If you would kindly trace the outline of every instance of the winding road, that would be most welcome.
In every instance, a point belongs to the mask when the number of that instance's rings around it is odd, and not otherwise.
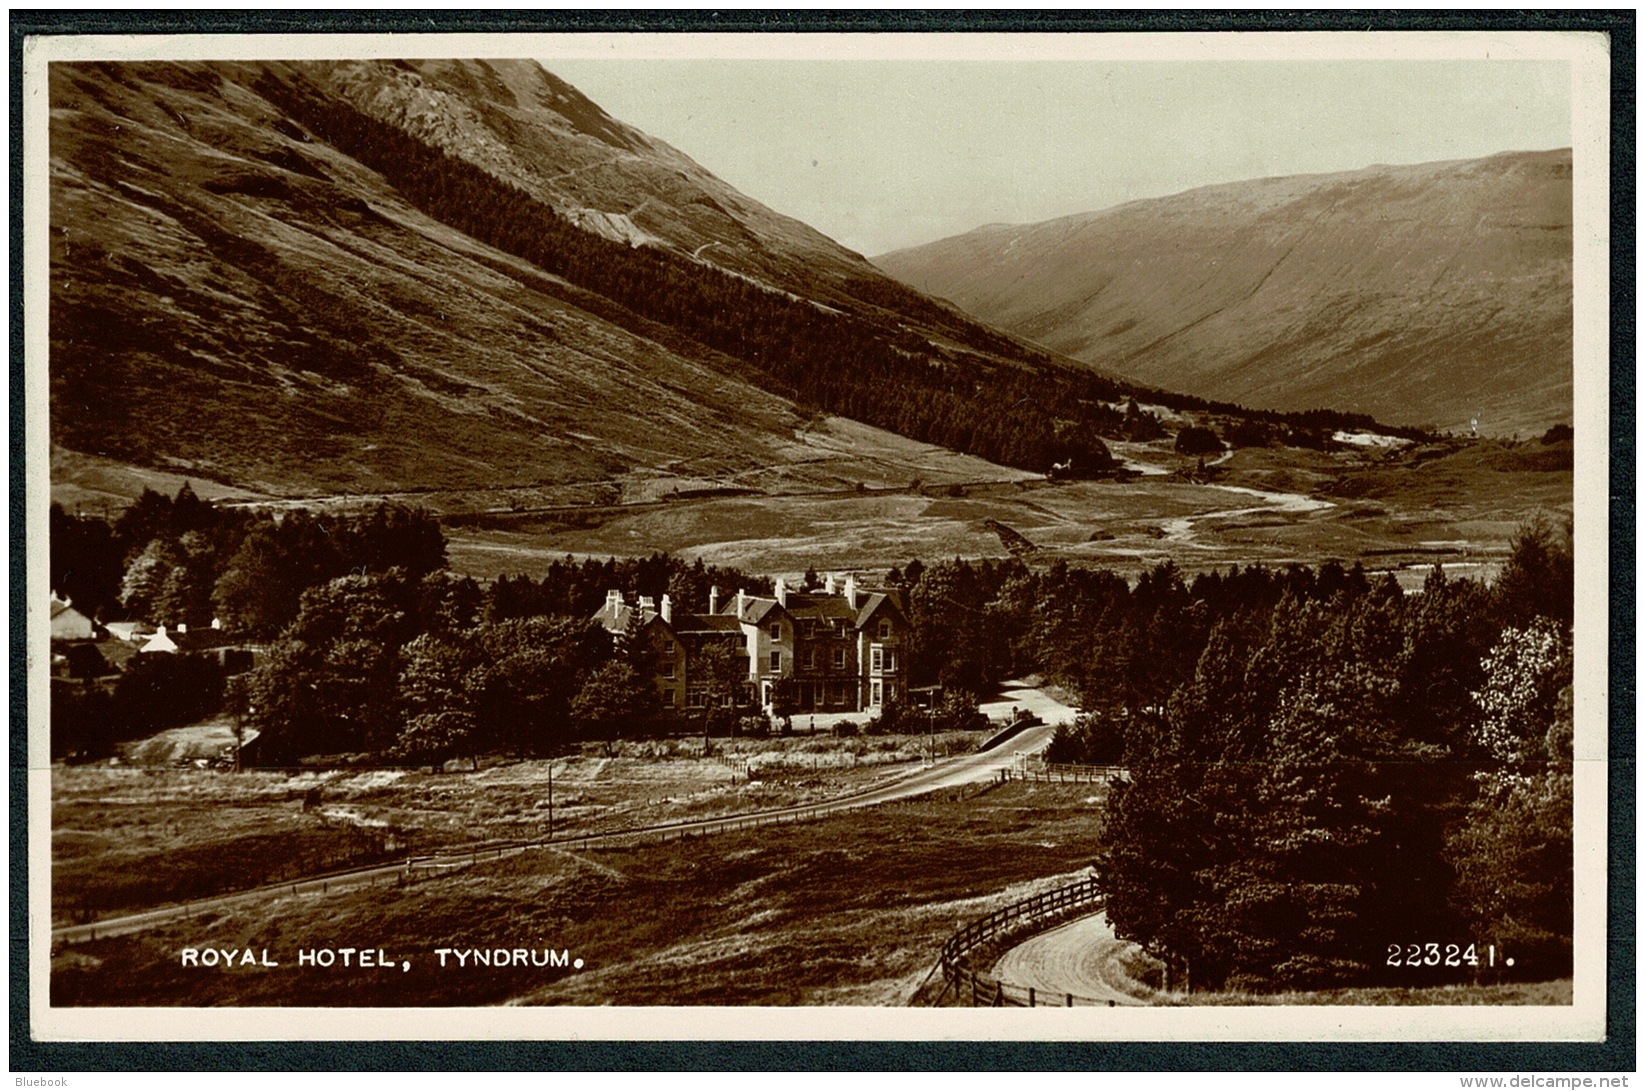
[[[689,821],[660,824],[585,836],[565,836],[534,842],[486,846],[313,877],[82,924],[52,929],[52,943],[74,943],[140,932],[183,919],[216,912],[265,897],[329,893],[372,886],[397,884],[412,874],[425,875],[534,851],[592,848],[644,840],[664,840],[701,836],[774,823],[806,821],[845,811],[884,804],[938,790],[988,781],[1017,761],[1017,756],[1044,748],[1058,723],[1071,722],[1077,710],[1020,681],[1009,681],[1000,699],[982,706],[984,712],[999,717],[1018,707],[1030,710],[1044,721],[989,749],[940,761],[887,784],[862,792],[810,804]]]
[[[1141,1005],[1146,1002],[1132,992],[1147,990],[1128,974],[1120,957],[1135,945],[1117,938],[1103,913],[1081,918],[1039,934],[1010,949],[995,965],[990,976],[1015,986],[1033,988],[1041,995],[1054,997],[1070,994],[1078,998],[1117,1005]]]
[[[1305,514],[1334,507],[1334,503],[1293,493],[1271,492],[1242,486],[1222,485],[1209,485],[1205,487],[1229,493],[1254,497],[1261,501],[1259,505],[1235,509],[1206,511],[1161,523],[1166,539],[1178,542],[1191,541],[1196,523],[1217,519],[1225,519],[1271,513]]]

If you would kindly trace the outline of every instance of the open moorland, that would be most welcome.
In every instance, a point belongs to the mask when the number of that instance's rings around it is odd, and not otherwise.
[[[537,851],[406,886],[275,897],[135,935],[55,950],[51,986],[55,1004],[235,1005],[714,1004],[904,1004],[927,979],[944,939],[973,918],[1085,875],[1097,842],[1101,787],[1009,783],[802,823],[684,841],[585,851]],[[438,949],[566,950],[581,966],[459,967],[452,955],[442,969]],[[297,967],[298,950],[341,947],[384,948],[395,970]],[[180,950],[205,947],[266,950],[279,967],[185,968]]]
[[[809,567],[879,570],[917,558],[1018,556],[1032,564],[1066,560],[1134,571],[1169,560],[1188,571],[1252,563],[1363,562],[1368,569],[1425,570],[1438,560],[1464,574],[1488,575],[1507,552],[1515,528],[1537,510],[1568,516],[1572,509],[1571,447],[1530,441],[1514,445],[1503,441],[1453,442],[1390,449],[1350,447],[1332,454],[1287,448],[1238,448],[1202,471],[1163,442],[1112,445],[1138,476],[1118,481],[1056,481],[1004,471],[994,480],[922,477],[897,484],[664,498],[632,503],[594,503],[455,518],[446,522],[452,568],[479,577],[528,571],[566,555],[602,557],[661,551],[766,573],[800,572]]]
[[[711,739],[713,754],[705,758],[702,738],[597,745],[557,761],[488,761],[478,770],[434,774],[425,769],[328,769],[299,772],[249,771],[236,775],[205,769],[126,766],[56,766],[53,771],[53,919],[56,924],[74,923],[378,862],[484,842],[586,834],[807,803],[868,788],[910,772],[932,748],[939,757],[971,751],[984,738],[980,732],[840,738],[804,731],[796,735],[763,739]],[[145,741],[127,748],[135,760],[159,747]]]
[[[1436,560],[1461,575],[1489,576],[1506,553],[1516,527],[1538,510],[1568,517],[1574,507],[1570,444],[1450,443],[1390,451],[1351,449],[1330,454],[1292,449],[1237,449],[1201,474],[1164,444],[1114,444],[1115,451],[1142,474],[1124,481],[1054,481],[957,455],[921,466],[911,443],[845,422],[829,444],[866,432],[882,444],[772,467],[758,487],[741,473],[721,481],[652,474],[588,485],[577,491],[529,489],[342,496],[286,502],[229,491],[222,500],[257,507],[356,505],[374,499],[396,499],[442,513],[452,570],[480,578],[532,573],[566,555],[601,558],[662,552],[763,573],[800,573],[807,568],[879,571],[914,558],[1019,556],[1032,564],[1065,560],[1135,571],[1169,560],[1188,572],[1239,564],[1317,564],[1331,559],[1409,574],[1412,587]],[[145,486],[174,491],[185,480],[61,453],[52,484],[54,500],[82,511],[117,510]]]
[[[1567,518],[1574,508],[1571,441],[1443,440],[1425,444],[1345,443],[1331,453],[1288,447],[1240,447],[1200,464],[1173,451],[1170,439],[1109,444],[1131,475],[1118,480],[1061,481],[943,450],[839,417],[819,417],[798,428],[774,461],[712,460],[659,465],[606,478],[550,484],[281,497],[235,489],[57,449],[52,460],[53,499],[72,511],[117,511],[146,487],[173,493],[187,479],[208,500],[263,509],[348,507],[385,499],[420,506],[441,516],[452,570],[479,578],[531,573],[567,556],[605,558],[663,553],[770,574],[853,569],[877,573],[913,558],[1017,556],[1030,563],[1093,563],[1135,572],[1168,560],[1189,573],[1236,564],[1318,564],[1332,559],[1398,573],[1413,588],[1436,560],[1461,575],[1490,576],[1507,551],[1515,529],[1537,511]],[[1162,420],[1187,423],[1165,406],[1149,406]]]

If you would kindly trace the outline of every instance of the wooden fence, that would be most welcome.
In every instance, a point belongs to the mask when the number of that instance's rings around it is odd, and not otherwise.
[[[1078,783],[1107,784],[1129,778],[1125,767],[1072,764],[1054,764],[1030,759],[1020,762],[1018,766],[1001,770],[1001,779],[1048,783]]]
[[[1103,899],[1095,877],[1008,906],[974,922],[950,937],[943,946],[940,964],[946,984],[938,1003],[952,996],[962,1006],[1037,1007],[1112,1006],[1112,1002],[1066,993],[1048,992],[1005,982],[988,975],[977,964],[979,959],[993,960],[1010,944],[1073,918],[1102,911]]]

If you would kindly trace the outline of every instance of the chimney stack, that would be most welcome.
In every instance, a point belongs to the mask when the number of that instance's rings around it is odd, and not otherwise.
[[[708,601],[708,614],[711,615],[718,613],[718,598],[719,594],[717,586],[711,586]]]
[[[857,590],[854,575],[847,575],[844,585],[844,596],[849,607],[853,609],[857,609]]]
[[[606,607],[614,612],[625,604],[622,590],[608,590],[606,602]]]
[[[831,596],[836,594],[836,583],[834,574],[830,573],[826,578],[824,586],[824,590],[825,594]]]
[[[741,621],[745,606],[745,594],[743,589],[739,588],[735,602],[736,610],[735,610],[737,618]]]
[[[187,623],[179,623],[176,627],[176,631],[180,634],[186,634],[188,629]]]
[[[651,596],[638,596],[638,606],[641,611],[651,610],[655,610],[655,603]]]
[[[660,616],[665,623],[671,624],[672,615],[671,599],[669,594],[665,593],[661,596],[659,608]]]
[[[786,607],[787,590],[785,580],[779,576],[775,581],[774,588],[774,597],[779,605]]]

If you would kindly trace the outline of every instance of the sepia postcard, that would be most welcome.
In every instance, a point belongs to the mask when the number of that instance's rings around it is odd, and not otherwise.
[[[24,42],[30,1034],[39,1042],[459,1039],[1598,1042],[1607,1033],[1610,57],[1603,34],[1547,32],[1356,33],[199,35],[37,37]]]

